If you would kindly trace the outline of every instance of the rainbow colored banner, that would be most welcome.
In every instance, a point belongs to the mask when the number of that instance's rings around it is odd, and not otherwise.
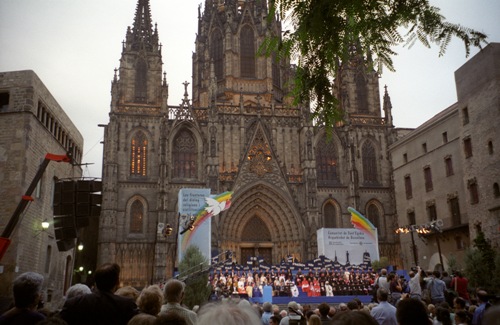
[[[194,215],[195,219],[193,223],[193,229],[188,231],[182,236],[181,245],[181,251],[184,252],[188,247],[197,231],[204,222],[210,218],[218,214],[223,211],[227,210],[231,205],[231,198],[233,193],[232,191],[228,191],[212,197],[205,197],[205,203]]]
[[[354,228],[355,228],[362,231],[368,235],[375,241],[377,240],[377,230],[373,224],[365,217],[359,212],[353,208],[349,206],[347,210],[351,213],[351,222]]]

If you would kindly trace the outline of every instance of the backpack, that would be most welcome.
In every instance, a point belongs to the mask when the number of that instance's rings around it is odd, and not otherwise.
[[[302,315],[289,315],[289,320],[288,324],[291,325],[307,325],[307,321],[306,318]]]

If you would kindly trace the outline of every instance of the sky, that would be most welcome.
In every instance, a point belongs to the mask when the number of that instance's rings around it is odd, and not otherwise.
[[[103,129],[97,124],[107,124],[109,120],[111,81],[121,56],[122,42],[125,38],[127,27],[133,24],[137,0],[0,0],[0,71],[33,70],[45,85],[82,134],[84,138],[83,162],[91,164],[83,168],[84,177],[101,177]],[[439,48],[435,46],[429,49],[417,42],[412,48],[395,48],[398,55],[393,58],[396,72],[384,70],[380,79],[381,98],[386,84],[392,102],[395,127],[415,128],[442,110],[456,102],[454,72],[467,61],[463,44],[453,39],[444,56],[439,57]],[[197,28],[198,6],[203,0],[150,0],[152,20],[158,24],[164,66],[169,86],[169,105],[180,105],[184,90],[183,81],[191,82],[192,68],[191,60]],[[500,0],[430,0],[431,4],[441,8],[441,13],[449,21],[473,28],[488,35],[488,42],[500,42]],[[477,53],[479,49],[472,49],[470,57]]]

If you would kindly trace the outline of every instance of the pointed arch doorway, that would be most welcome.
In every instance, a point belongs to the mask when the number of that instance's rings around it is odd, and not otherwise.
[[[242,264],[246,264],[248,256],[259,256],[264,257],[266,262],[272,265],[277,264],[289,254],[296,256],[299,261],[302,256],[306,256],[304,252],[304,244],[306,240],[304,236],[304,226],[291,200],[286,197],[279,189],[262,182],[251,185],[245,188],[235,190],[236,195],[231,204],[231,208],[216,221],[214,228],[218,231],[211,237],[220,252],[229,250],[234,252],[236,256],[235,261]]]
[[[272,264],[272,249],[273,245],[272,240],[271,233],[264,221],[255,213],[246,223],[241,236],[240,253],[240,263],[243,264],[247,262],[250,257],[262,257],[265,263]]]

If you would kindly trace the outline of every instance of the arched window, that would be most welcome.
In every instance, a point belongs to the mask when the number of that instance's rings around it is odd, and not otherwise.
[[[214,65],[214,71],[217,81],[223,80],[223,41],[222,34],[220,30],[215,30],[212,34],[211,55]]]
[[[368,92],[367,87],[366,80],[362,72],[359,72],[356,76],[356,92],[358,108],[358,112],[362,114],[367,114],[369,113],[368,104]]]
[[[370,222],[378,229],[380,234],[380,211],[378,207],[374,204],[370,204],[368,207],[367,212],[367,217]]]
[[[131,175],[138,176],[147,176],[147,153],[148,141],[145,135],[142,131],[138,131],[132,138],[131,143]]]
[[[255,78],[255,56],[254,31],[250,26],[246,25],[241,28],[240,34],[240,71],[241,77],[246,78]]]
[[[339,180],[337,172],[337,165],[338,161],[337,156],[337,151],[335,146],[332,140],[327,141],[325,138],[321,138],[317,144],[316,158],[317,172],[317,177],[318,185],[323,186],[338,184]]]
[[[143,231],[144,208],[144,207],[141,201],[137,200],[135,200],[132,204],[130,208],[130,233],[142,233]]]
[[[197,157],[196,142],[191,132],[187,130],[183,130],[178,133],[174,139],[173,146],[172,154],[173,166],[173,178],[197,178]]]
[[[147,96],[147,65],[145,60],[140,58],[137,62],[136,68],[135,83],[135,101],[138,102],[142,103],[146,102]]]
[[[338,227],[337,220],[337,209],[335,205],[330,202],[328,202],[324,207],[323,211],[324,225],[325,228],[336,228]]]
[[[272,71],[273,85],[276,87],[280,88],[281,86],[281,81],[279,65],[278,57],[276,54],[276,52],[273,52],[272,55]]]
[[[376,153],[374,147],[370,141],[365,141],[362,147],[362,155],[363,173],[364,185],[378,185],[377,165],[376,158]]]

